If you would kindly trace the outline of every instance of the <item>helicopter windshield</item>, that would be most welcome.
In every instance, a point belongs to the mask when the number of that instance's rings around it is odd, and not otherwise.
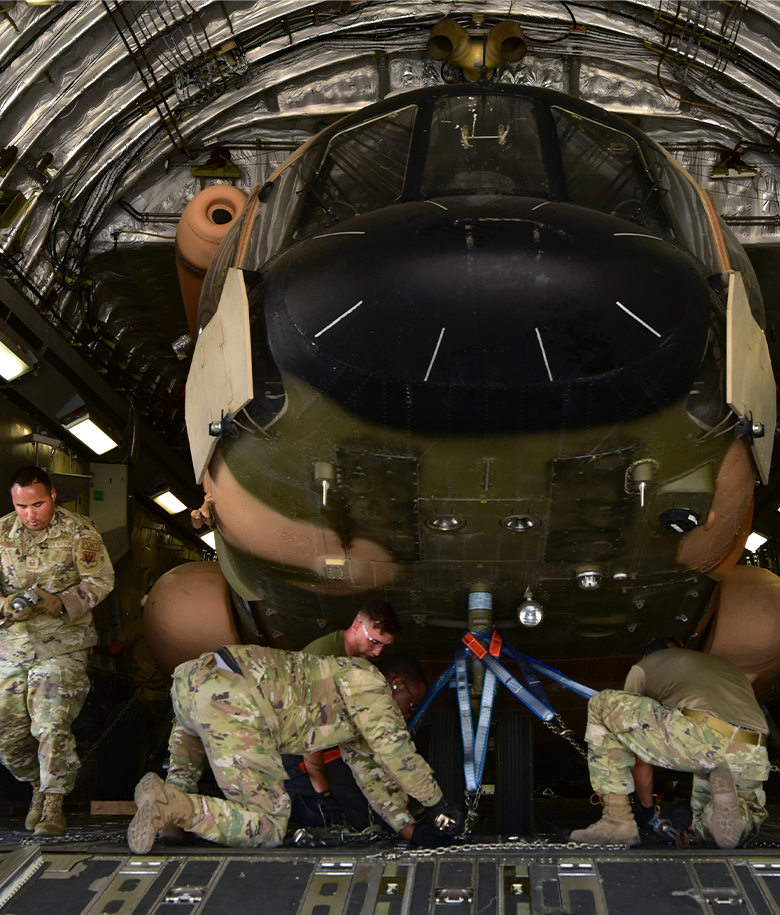
[[[534,104],[522,96],[481,95],[446,97],[437,101],[432,112],[429,140],[421,188],[423,197],[437,197],[462,194],[487,194],[547,197],[550,191],[550,181],[545,167]]]
[[[551,111],[556,129],[565,185],[565,193],[569,202],[610,214],[669,235],[672,231],[661,204],[665,195],[651,175],[648,163],[638,142],[628,134],[559,107],[552,107]]]
[[[296,231],[296,237],[308,236],[358,214],[383,208],[397,200],[403,193],[417,106],[409,106],[347,129],[333,137],[327,147],[323,162],[317,170],[302,171],[301,178],[306,186],[302,216]]]
[[[713,273],[721,270],[711,223],[694,183],[656,143],[626,125],[624,130],[614,118],[578,110],[537,91],[447,92],[398,99],[396,107],[339,128],[338,124],[302,148],[275,177],[272,190],[255,220],[245,268],[256,270],[290,244],[319,234],[366,213],[408,202],[463,195],[531,197],[576,205],[608,214],[683,245]]]

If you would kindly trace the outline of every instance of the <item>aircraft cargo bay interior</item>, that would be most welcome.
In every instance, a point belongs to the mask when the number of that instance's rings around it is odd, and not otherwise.
[[[780,469],[777,458],[780,289],[780,6],[769,0],[166,0],[6,0],[0,4],[0,871],[0,912],[151,913],[185,905],[195,912],[411,915],[444,910],[534,915],[713,910],[725,904],[758,915],[780,906]]]

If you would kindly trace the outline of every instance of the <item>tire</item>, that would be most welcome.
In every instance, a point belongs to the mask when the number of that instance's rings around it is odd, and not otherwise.
[[[153,717],[147,706],[131,699],[115,707],[109,716],[106,725],[106,731],[116,722],[98,749],[95,794],[96,800],[132,800],[136,784],[148,769],[149,759],[154,743],[155,728]]]
[[[503,712],[496,723],[496,786],[495,803],[497,832],[502,835],[522,835],[533,833],[533,749],[531,723],[528,716],[522,711]]]
[[[435,777],[445,797],[461,803],[464,799],[465,785],[465,777],[463,767],[463,747],[459,715],[456,709],[445,709],[432,714],[429,733],[428,761],[434,772]]]

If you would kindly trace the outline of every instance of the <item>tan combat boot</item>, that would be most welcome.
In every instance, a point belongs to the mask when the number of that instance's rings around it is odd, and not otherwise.
[[[600,796],[604,808],[602,818],[585,829],[571,831],[571,841],[582,842],[597,845],[611,845],[620,844],[628,846],[634,846],[640,843],[638,828],[631,811],[628,796],[624,795],[608,794]]]
[[[33,831],[41,819],[44,800],[44,795],[41,791],[39,786],[33,785],[33,793],[31,803],[25,821],[25,829],[29,831]]]
[[[187,794],[165,783],[155,773],[147,773],[137,785],[135,791],[136,813],[128,828],[127,838],[131,850],[137,854],[146,854],[151,850],[157,832],[165,826],[173,825],[187,829],[191,827],[195,818],[195,810],[192,802]]]
[[[159,830],[157,838],[158,844],[176,846],[191,844],[193,841],[193,836],[185,830],[178,826],[168,825]]]
[[[723,765],[712,771],[709,778],[712,800],[712,810],[709,827],[716,844],[721,848],[736,848],[739,842],[745,825],[743,820],[740,802],[729,767]]]
[[[41,817],[34,830],[34,835],[51,836],[60,836],[64,834],[65,828],[65,818],[63,810],[63,794],[45,794],[43,798],[43,804]]]

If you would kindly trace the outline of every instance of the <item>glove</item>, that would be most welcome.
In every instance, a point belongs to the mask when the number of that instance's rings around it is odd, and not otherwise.
[[[12,606],[11,608],[11,603],[14,597],[16,596],[14,592],[5,597],[2,607],[2,616],[10,616],[14,612]]]
[[[443,797],[439,802],[426,810],[425,824],[440,833],[452,837],[461,835],[465,827],[465,817],[462,805]]]
[[[637,799],[632,806],[632,812],[638,827],[642,829],[648,829],[652,828],[652,821],[655,815],[655,806],[646,807]]]
[[[2,611],[3,616],[9,620],[14,621],[22,621],[31,617],[35,611],[35,606],[30,605],[20,610],[15,610],[12,606],[12,601],[23,592],[19,591],[11,594],[6,597],[3,604]]]
[[[64,607],[61,599],[58,595],[49,593],[36,585],[35,589],[39,597],[39,602],[35,605],[35,609],[39,610],[53,616],[59,616],[63,611]]]
[[[685,831],[690,829],[692,825],[693,815],[690,803],[686,801],[682,801],[674,804],[669,812],[669,819],[674,827],[676,829]]]
[[[438,829],[423,822],[416,825],[409,842],[411,847],[428,848],[436,848],[450,846],[455,840]]]
[[[325,827],[336,827],[345,825],[345,819],[344,814],[337,799],[328,791],[322,792],[317,792],[317,800]]]

